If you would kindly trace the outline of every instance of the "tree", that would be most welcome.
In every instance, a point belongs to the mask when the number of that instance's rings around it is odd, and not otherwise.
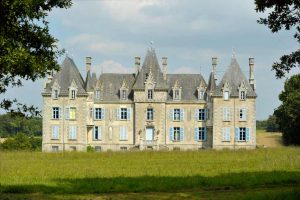
[[[300,44],[300,0],[255,0],[256,8],[256,12],[268,12],[268,18],[259,18],[258,23],[268,26],[268,27],[274,34],[283,28],[286,30],[295,29],[296,33],[295,32],[294,37]],[[291,69],[300,65],[300,50],[298,49],[288,55],[284,55],[280,58],[280,62],[275,62],[272,67],[273,70],[275,70],[277,78],[281,78],[285,76]]]
[[[43,78],[53,70],[58,70],[57,58],[65,51],[57,49],[57,39],[50,35],[48,26],[49,22],[45,19],[50,11],[55,8],[69,8],[72,4],[71,0],[15,0],[1,0],[0,3],[0,94],[5,93],[8,87],[16,87],[22,86],[22,80],[30,80],[34,81],[39,78]],[[4,99],[0,104],[0,108],[13,112],[20,113],[27,113],[36,114],[37,108],[33,106],[28,106],[17,102],[17,100]]]
[[[279,131],[279,126],[276,121],[276,117],[273,113],[273,115],[270,115],[266,122],[266,131],[269,132],[275,132]]]
[[[293,76],[286,81],[284,86],[284,90],[279,96],[280,101],[282,101],[282,105],[281,105],[275,110],[274,114],[276,117],[276,121],[278,125],[279,123],[279,128],[283,133],[283,140],[285,144],[295,144],[299,145],[300,143],[300,113],[300,74]]]

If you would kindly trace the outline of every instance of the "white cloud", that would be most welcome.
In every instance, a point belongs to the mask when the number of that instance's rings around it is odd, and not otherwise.
[[[194,68],[186,66],[182,66],[178,68],[172,73],[177,74],[192,74],[197,73]]]
[[[129,68],[113,60],[106,60],[104,61],[98,65],[94,65],[92,69],[93,73],[94,71],[98,76],[102,73],[100,72],[107,73],[133,73],[133,68]]]

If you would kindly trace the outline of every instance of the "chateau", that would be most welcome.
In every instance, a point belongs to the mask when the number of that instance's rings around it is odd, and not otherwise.
[[[217,149],[237,149],[241,148],[252,149],[256,148],[256,103],[255,82],[253,70],[254,66],[254,59],[249,57],[249,80],[245,77],[234,55],[230,64],[223,76],[217,85],[216,74],[217,58],[212,58],[212,70],[209,77],[208,82],[199,74],[167,74],[167,58],[163,56],[161,67],[158,60],[154,49],[150,48],[147,52],[141,67],[139,57],[135,57],[135,74],[121,74],[103,73],[97,78],[95,73],[91,73],[91,57],[86,57],[86,66],[87,74],[84,80],[82,76],[71,58],[66,57],[57,73],[48,77],[43,93],[43,151],[47,152],[56,151],[86,151],[88,147],[93,147],[97,151],[140,150],[194,150],[210,148]]]

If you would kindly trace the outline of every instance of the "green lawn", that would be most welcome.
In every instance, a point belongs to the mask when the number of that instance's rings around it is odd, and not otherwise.
[[[274,198],[281,195],[286,198],[294,199],[300,195],[300,149],[296,147],[283,147],[281,148],[229,151],[220,151],[206,150],[195,152],[160,152],[78,153],[69,153],[9,152],[0,152],[1,165],[0,178],[0,198],[15,199],[22,197],[32,199],[48,198],[53,199],[77,199],[81,197],[85,199],[123,199],[138,199],[142,197],[146,199],[160,198],[197,199],[201,197],[205,199],[253,199],[254,195],[256,199]]]

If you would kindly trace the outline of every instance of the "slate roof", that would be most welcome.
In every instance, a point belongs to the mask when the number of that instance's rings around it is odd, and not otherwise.
[[[51,82],[46,87],[44,93],[51,93],[52,91],[52,86],[56,79],[60,87],[60,95],[69,95],[69,88],[73,80],[74,80],[78,88],[77,94],[80,95],[86,95],[85,84],[83,79],[79,71],[74,62],[71,58],[67,57],[66,57],[62,64],[60,69],[53,78]]]
[[[181,89],[182,94],[181,96],[181,100],[197,100],[197,87],[199,87],[201,80],[205,84],[205,88],[207,86],[206,82],[202,76],[203,75],[197,74],[168,74],[167,77],[167,83],[169,87],[168,90],[168,100],[173,100],[173,96],[172,86],[173,88],[177,80]]]
[[[90,92],[88,91],[93,91],[95,84],[91,75],[90,71],[88,71],[86,76],[85,87],[86,91]]]
[[[156,83],[155,89],[159,89],[166,90],[168,89],[168,86],[166,80],[164,80],[163,75],[163,74],[159,65],[156,54],[154,49],[150,48],[152,49],[148,49],[147,53],[145,57],[143,65],[140,71],[137,76],[136,81],[133,87],[133,90],[141,90],[145,89],[145,85],[144,84],[146,80],[147,74],[149,74],[150,70],[150,68],[153,75],[154,80]]]
[[[214,72],[211,72],[210,75],[207,88],[207,91],[213,92],[216,88],[217,87],[216,84],[215,79]]]
[[[222,96],[223,94],[222,89],[226,81],[227,83],[228,81],[230,88],[231,86],[231,96],[238,97],[239,95],[239,91],[238,89],[243,80],[247,88],[247,96],[250,97],[257,97],[256,93],[253,90],[248,81],[248,80],[243,73],[236,59],[236,58],[233,57],[230,64],[223,77],[221,81],[218,85],[213,95],[216,96]]]
[[[103,88],[103,97],[102,101],[120,101],[120,89],[123,83],[124,80],[126,84],[126,85],[128,89],[128,93],[129,95],[128,100],[133,100],[132,87],[135,81],[134,74],[121,74],[107,73],[103,73],[105,74],[101,74],[99,79],[102,84]]]

